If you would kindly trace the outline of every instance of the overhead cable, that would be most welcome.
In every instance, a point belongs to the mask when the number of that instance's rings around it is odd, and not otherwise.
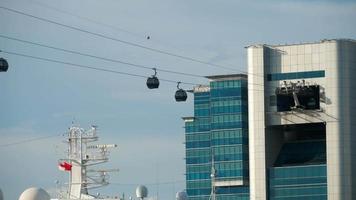
[[[25,16],[29,17],[42,21],[53,24],[73,30],[103,38],[117,42],[136,47],[148,50],[154,52],[167,55],[170,56],[194,62],[207,65],[218,68],[221,68],[232,71],[239,71],[246,74],[244,71],[227,67],[220,65],[215,64],[197,59],[190,57],[177,54],[157,49],[139,44],[124,40],[116,38],[99,33],[94,32],[80,28],[62,23],[44,18],[40,17],[30,14],[17,10],[11,8],[3,7],[5,6],[0,6],[0,8],[5,10]]]
[[[138,68],[148,69],[158,71],[175,74],[199,78],[206,78],[206,76],[195,74],[188,73],[170,70],[162,69],[163,68],[150,67],[143,65],[131,63],[124,61],[119,60],[110,58],[102,57],[86,53],[84,53],[77,51],[65,49],[45,44],[21,39],[8,36],[0,34],[0,38],[4,38],[6,39],[24,43],[33,45],[43,47],[60,51],[88,57],[102,60],[132,66]],[[262,86],[264,85],[253,83],[248,83],[248,85],[255,85]]]
[[[115,185],[124,185],[126,186],[137,185],[141,184],[146,185],[171,185],[179,183],[183,183],[186,181],[182,180],[178,180],[176,181],[170,181],[160,182],[144,183],[126,183],[114,182],[110,182],[110,184]]]
[[[10,143],[0,144],[0,148],[3,147],[7,147],[21,144],[28,143],[41,140],[47,139],[60,136],[62,134],[58,134],[56,135],[46,136],[33,138],[25,140],[23,140],[16,142]]]
[[[36,4],[45,8],[53,10],[57,12],[61,13],[77,18],[81,20],[84,20],[89,22],[95,24],[112,29],[118,31],[126,33],[134,36],[138,38],[146,38],[147,40],[147,35],[144,35],[133,32],[128,30],[121,27],[115,26],[105,23],[83,16],[61,9],[49,5],[42,2],[37,1],[33,0],[29,0],[32,2]]]
[[[146,80],[147,76],[143,75],[136,74],[113,70],[85,65],[68,62],[52,59],[25,54],[14,52],[9,51],[5,50],[0,50],[0,52],[6,53],[7,54],[19,56],[24,57],[51,62],[55,63],[62,64],[79,68],[81,68],[93,70],[106,72],[124,75],[135,77],[145,78]],[[164,79],[160,78],[160,80],[172,83],[177,84],[177,82],[181,82],[182,84],[191,85],[200,85],[202,84],[188,82],[174,81],[175,80]]]
[[[176,74],[193,77],[201,78],[205,78],[205,76],[188,73],[181,72],[170,70],[163,69],[155,67],[150,67],[143,65],[131,63],[128,62],[115,59],[107,58],[94,55],[80,52],[79,51],[69,50],[45,44],[36,42],[33,42],[17,38],[11,37],[4,35],[0,35],[0,37],[3,38],[11,40],[29,44],[38,46],[52,49],[60,51],[79,55],[93,58],[111,62],[118,63],[131,66],[133,67],[147,69],[151,70],[154,68],[158,71],[169,73]]]

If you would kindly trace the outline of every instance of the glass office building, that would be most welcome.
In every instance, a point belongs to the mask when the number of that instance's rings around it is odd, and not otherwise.
[[[185,122],[186,150],[186,182],[187,192],[190,200],[208,200],[212,192],[212,187],[215,188],[216,199],[221,200],[245,200],[249,199],[248,135],[247,76],[239,74],[231,75],[209,76],[210,82],[210,86],[199,86],[194,88],[194,117],[184,117]],[[215,169],[215,179],[211,180],[212,169]]]

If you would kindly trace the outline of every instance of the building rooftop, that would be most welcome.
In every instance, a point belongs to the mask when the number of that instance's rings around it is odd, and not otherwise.
[[[254,47],[260,47],[264,46],[275,47],[287,46],[300,45],[313,44],[317,44],[329,42],[341,41],[345,41],[352,42],[356,43],[356,40],[354,39],[342,38],[338,38],[340,39],[323,39],[319,41],[309,42],[293,43],[289,44],[285,43],[287,44],[252,44],[245,47],[245,48]]]
[[[186,122],[190,122],[194,121],[195,117],[182,117],[182,119]]]
[[[197,86],[196,86],[192,89],[194,90],[190,90],[187,92],[193,92],[191,93],[200,92],[208,92],[210,91],[210,87],[207,85],[199,85]]]

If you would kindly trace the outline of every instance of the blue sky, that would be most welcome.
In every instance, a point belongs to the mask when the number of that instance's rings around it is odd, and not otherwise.
[[[174,193],[184,188],[184,134],[182,116],[191,116],[193,107],[191,95],[186,103],[176,103],[173,96],[176,88],[174,84],[161,82],[160,90],[148,90],[143,79],[101,72],[71,68],[63,65],[28,59],[0,53],[10,64],[9,72],[0,74],[0,145],[20,141],[26,139],[64,133],[74,120],[84,128],[88,128],[92,124],[97,124],[100,129],[100,135],[103,143],[116,143],[120,147],[112,152],[112,161],[104,167],[119,167],[121,172],[110,178],[112,182],[120,183],[103,189],[101,193],[134,195],[136,184],[148,184],[150,196],[159,195],[160,199],[174,199]],[[78,1],[32,0],[1,0],[0,5],[117,38],[236,69],[233,73],[246,71],[246,53],[244,47],[251,44],[260,43],[272,44],[309,42],[327,38],[356,38],[356,1],[249,1],[227,0],[223,1],[203,0],[190,1],[186,0],[129,0]],[[156,53],[66,29],[5,11],[0,8],[0,34],[87,53],[149,66],[184,72],[206,75],[232,73],[232,71],[196,63]],[[6,199],[17,199],[22,191],[32,185],[52,190],[56,187],[55,180],[62,182],[67,180],[66,174],[57,170],[57,159],[64,155],[63,138],[59,137],[6,147],[0,147],[0,186]],[[105,67],[127,72],[150,76],[151,70],[136,69],[128,66],[73,55],[24,44],[0,38],[0,49],[99,67]],[[207,80],[162,73],[157,74],[162,78],[206,84]],[[62,10],[103,23],[112,27],[99,24],[57,11]],[[157,186],[150,184],[156,182],[176,182]],[[152,39],[146,40],[148,34]],[[183,88],[191,88],[188,84]]]

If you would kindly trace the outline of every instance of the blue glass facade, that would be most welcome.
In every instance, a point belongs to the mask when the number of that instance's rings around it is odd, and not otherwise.
[[[267,76],[267,80],[270,81],[289,80],[296,79],[315,78],[325,77],[325,72],[324,70],[320,70],[318,71],[312,71],[296,72],[282,73],[278,73],[268,74]]]
[[[304,166],[282,167],[277,167],[270,169],[269,173],[270,185],[270,200],[327,200],[327,183],[326,164],[320,165],[308,165]]]
[[[248,181],[248,137],[247,78],[240,78],[225,80],[214,80],[210,82],[210,91],[198,92],[194,92],[194,118],[185,122],[186,140],[186,170],[187,192],[190,200],[208,200],[211,192],[211,180],[210,176],[212,167],[212,156],[214,159],[214,168],[217,170],[216,181],[240,181],[246,184]],[[231,186],[216,187],[217,200],[245,200],[249,199],[249,188],[245,185],[235,185]]]

